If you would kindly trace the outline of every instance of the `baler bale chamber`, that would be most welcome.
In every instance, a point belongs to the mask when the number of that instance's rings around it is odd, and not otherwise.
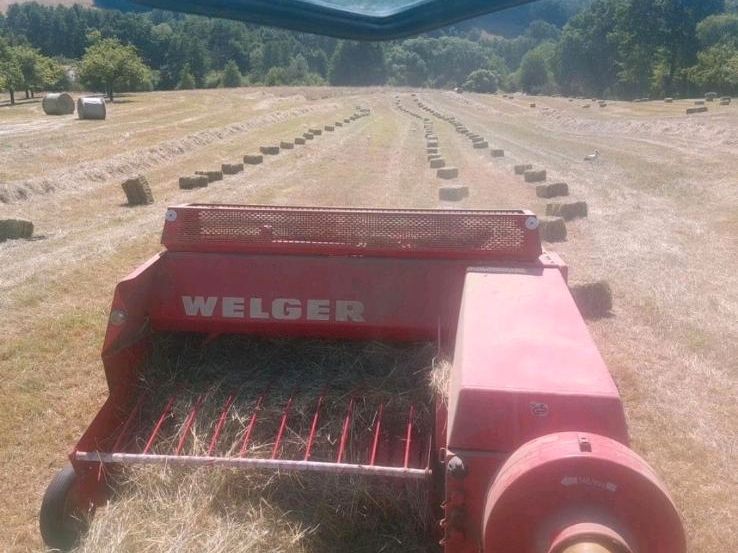
[[[150,465],[318,475],[304,483],[345,480],[348,491],[359,479],[398,497],[400,488],[416,505],[404,514],[419,517],[427,544],[415,549],[455,553],[683,553],[687,547],[677,509],[652,469],[628,447],[628,435],[618,391],[568,291],[566,267],[555,254],[541,251],[536,215],[526,211],[348,209],[212,205],[182,205],[167,209],[162,242],[166,249],[117,284],[102,355],[109,389],[108,399],[70,455],[71,466],[59,473],[46,491],[40,515],[41,532],[48,546],[70,549],[77,541],[91,513],[109,500],[117,474],[127,466]],[[399,539],[392,550],[408,551]]]

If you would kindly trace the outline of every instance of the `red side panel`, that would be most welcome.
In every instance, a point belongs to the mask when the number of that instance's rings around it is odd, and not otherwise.
[[[493,269],[469,272],[466,277],[455,348],[449,410],[449,448],[505,452],[513,450],[530,439],[557,431],[576,430],[598,433],[625,443],[628,438],[622,407],[617,389],[573,301],[560,271],[552,268],[537,269]]]

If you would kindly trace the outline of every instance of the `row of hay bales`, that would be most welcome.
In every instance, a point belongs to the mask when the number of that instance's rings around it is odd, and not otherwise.
[[[42,108],[47,115],[69,115],[74,113],[75,109],[75,102],[71,95],[67,93],[54,93],[45,95],[42,101]],[[101,97],[93,96],[95,97],[81,97],[77,99],[76,106],[79,119],[96,120],[105,120],[107,115],[107,109],[105,100]]]
[[[371,113],[369,109],[359,106],[351,116],[324,125],[320,127],[313,127],[293,139],[287,139],[271,144],[260,145],[259,152],[246,153],[240,161],[222,163],[220,168],[195,171],[194,174],[179,177],[178,182],[179,188],[183,190],[190,190],[207,187],[211,183],[223,180],[225,176],[235,175],[244,171],[246,167],[262,164],[266,156],[274,156],[285,150],[291,150],[298,146],[305,145],[308,140],[312,140],[326,132],[331,132],[363,117],[367,116]],[[129,206],[149,205],[155,203],[149,182],[144,176],[136,176],[125,181],[121,184]]]

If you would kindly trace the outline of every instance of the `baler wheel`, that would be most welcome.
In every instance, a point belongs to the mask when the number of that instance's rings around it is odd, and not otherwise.
[[[44,542],[48,547],[62,551],[67,551],[76,545],[85,527],[84,519],[80,515],[78,502],[75,506],[74,496],[79,480],[78,476],[70,463],[56,474],[47,488],[42,501],[39,516],[40,531]]]

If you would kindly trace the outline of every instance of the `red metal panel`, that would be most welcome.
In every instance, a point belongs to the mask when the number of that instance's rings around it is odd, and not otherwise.
[[[209,205],[194,204],[170,207],[167,212],[162,241],[169,251],[250,253],[269,254],[357,255],[391,257],[535,261],[541,253],[536,217],[532,212],[519,210],[499,211],[467,210],[381,210],[377,209]]]
[[[560,272],[553,269],[501,270],[469,271],[466,277],[454,357],[449,408],[449,447],[493,451],[511,451],[536,436],[564,430],[583,430],[605,435],[627,443],[627,431],[618,391],[579,313]]]

